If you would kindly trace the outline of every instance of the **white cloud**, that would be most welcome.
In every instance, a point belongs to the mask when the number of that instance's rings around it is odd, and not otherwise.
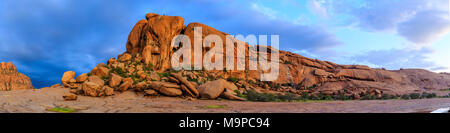
[[[266,7],[265,6],[254,3],[252,5],[252,9],[265,15],[272,19],[276,19],[277,17],[277,12],[274,10],[270,8]]]
[[[406,49],[408,48],[400,49],[377,50],[370,51],[360,55],[352,56],[351,59],[357,62],[361,62],[367,65],[374,67],[384,67],[388,69],[411,68],[420,68],[432,70],[438,70],[445,69],[446,67],[439,65],[432,61],[430,61],[428,55],[435,53],[433,49],[426,47],[419,49]]]
[[[425,45],[429,45],[440,38],[445,34],[449,32],[450,23],[447,14],[449,11],[449,0],[394,0],[396,1],[388,0],[366,0],[358,6],[349,6],[352,5],[351,1],[345,1],[343,0],[338,2],[334,1],[331,4],[337,13],[350,15],[352,24],[356,24],[360,29],[375,32],[389,32],[396,33],[417,45],[413,47],[421,47]]]
[[[450,22],[447,16],[447,12],[425,11],[416,14],[415,17],[409,20],[399,24],[398,29],[397,28],[398,34],[399,34],[403,36],[410,41],[415,43],[419,46],[422,46],[429,45],[433,42],[440,38],[444,35],[450,31]]]
[[[327,10],[322,4],[326,3],[325,2],[324,0],[311,0],[313,1],[309,2],[309,10],[316,14],[318,14],[322,17],[326,18],[328,17]]]

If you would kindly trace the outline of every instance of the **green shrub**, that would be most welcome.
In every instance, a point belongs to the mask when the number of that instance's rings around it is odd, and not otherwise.
[[[227,78],[227,81],[234,82],[232,83],[236,83],[241,79],[239,79],[235,77],[231,77],[231,76]]]
[[[349,96],[344,95],[346,94],[337,94],[339,95],[334,95],[332,98],[336,100],[343,100],[343,101],[347,100],[351,100],[352,98]]]
[[[421,98],[427,98],[430,99],[428,98],[433,98],[437,97],[436,93],[431,93],[423,92],[421,96]]]
[[[430,96],[432,98],[436,98],[437,96],[437,94],[435,93],[431,93]]]
[[[70,108],[56,107],[55,108],[47,109],[47,111],[57,112],[62,113],[71,113],[75,112],[75,110]]]
[[[116,67],[118,68],[114,68],[110,70],[110,73],[114,73],[120,76],[125,78],[126,76],[127,78],[126,72],[125,74],[124,70],[120,69],[122,68]]]
[[[322,100],[334,100],[332,96],[329,95],[324,97],[323,98]]]
[[[408,100],[410,99],[410,95],[406,94],[405,94],[401,96],[401,99]]]
[[[450,91],[450,88],[446,89],[442,89],[439,91]]]
[[[307,92],[303,92],[300,97],[301,100],[307,100],[311,99],[312,100],[310,96],[309,96]]]
[[[321,98],[317,95],[312,95],[308,97],[310,100],[321,100]]]
[[[168,77],[166,78],[170,77],[170,73],[166,72],[164,73],[157,73],[160,78],[164,77]]]
[[[253,101],[266,102],[276,101],[276,96],[272,94],[267,93],[263,93],[261,94],[256,92],[252,90],[251,90],[247,92],[247,98],[249,101]]]
[[[315,84],[309,87],[306,88],[309,90],[316,88],[318,86]]]
[[[255,82],[251,80],[247,80],[247,83],[251,84],[255,84]]]
[[[220,109],[227,108],[227,106],[225,105],[207,105],[203,108],[212,109]]]
[[[368,94],[367,94],[360,99],[362,100],[376,100],[376,96]]]
[[[292,62],[288,61],[284,61],[284,64],[292,64]]]
[[[109,80],[109,76],[102,76],[102,80]]]
[[[194,82],[199,83],[198,79],[192,79],[188,77],[187,80],[190,81]]]
[[[384,94],[383,94],[381,98],[383,100],[395,99],[395,96],[394,95]]]
[[[207,80],[210,81],[216,80],[211,76],[207,76]]]
[[[409,95],[411,99],[420,99],[421,97],[422,96],[418,93],[412,93]]]
[[[273,84],[271,88],[277,89],[281,88],[281,85],[279,84],[274,84],[274,86]],[[269,83],[269,85],[270,85],[270,84]]]
[[[278,99],[282,101],[288,101],[288,102],[292,101],[299,100],[299,99],[296,94],[291,93],[287,92],[283,95],[284,94],[278,94]]]
[[[243,98],[247,98],[247,95],[243,94],[238,90],[234,90],[234,91],[237,95],[239,97]]]

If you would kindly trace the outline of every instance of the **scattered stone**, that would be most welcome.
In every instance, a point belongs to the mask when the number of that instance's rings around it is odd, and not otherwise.
[[[110,87],[115,87],[119,86],[122,81],[122,77],[119,76],[113,73],[113,75],[112,73],[110,79],[109,84]]]
[[[66,94],[63,95],[64,100],[69,101],[77,100],[77,95],[70,93]]]
[[[74,79],[75,75],[75,72],[71,71],[68,71],[64,73],[62,77],[61,82],[62,83],[64,87],[68,87],[69,86],[68,82],[72,79]]]
[[[80,75],[76,78],[76,82],[78,83],[82,83],[84,82],[88,79],[88,75],[85,73],[84,73]]]
[[[150,96],[155,96],[159,94],[154,90],[152,89],[148,89],[148,90],[143,91],[145,92],[145,95]]]
[[[103,66],[106,66],[102,63],[100,64],[96,67],[90,72],[92,75],[95,75],[99,77],[105,77],[109,75],[109,71],[111,71],[107,68]]]
[[[193,94],[192,93],[184,84],[182,86],[181,84],[181,89],[185,92],[190,96],[193,97],[197,97]]]
[[[127,90],[132,86],[133,82],[131,78],[126,78],[122,81],[124,82],[119,86],[118,90],[122,92],[126,91]]]
[[[94,76],[89,76],[88,79],[89,82],[91,82],[95,83],[100,86],[104,86],[105,82],[104,84],[104,79],[103,81],[100,77],[93,75]]]
[[[230,100],[233,100],[246,101],[247,99],[236,96],[235,92],[230,91],[226,89],[222,94],[222,96]]]
[[[99,96],[100,90],[102,89],[102,85],[100,85],[94,82],[92,82],[86,81],[88,82],[84,82],[82,86],[82,89],[84,93],[84,95],[88,96],[92,96],[95,97]]]
[[[72,89],[71,88],[70,93],[77,94],[78,94],[77,91],[77,89]]]
[[[61,87],[61,84],[55,84],[50,87],[51,88],[57,88]]]
[[[149,76],[151,77],[149,77],[151,81],[160,81],[160,77],[158,76],[156,72],[151,72]]]
[[[80,84],[70,84],[69,87],[71,89],[77,89],[78,88]]]
[[[110,96],[114,95],[114,89],[108,86],[105,86],[101,89],[104,91],[104,95],[106,96]]]
[[[181,82],[176,79],[177,78],[172,77],[169,77],[169,82],[175,83],[179,84]]]
[[[199,87],[200,98],[214,99],[218,98],[225,90],[226,89],[232,92],[233,90],[237,90],[237,87],[233,84],[223,79],[217,79],[219,80],[211,81],[210,81],[200,86]]]
[[[352,97],[355,99],[353,100],[359,100],[361,98],[359,94],[358,93],[354,93],[353,95],[352,93]]]
[[[133,89],[136,91],[140,92],[145,90],[147,86],[147,83],[145,82],[139,82],[141,83],[136,84]]]
[[[114,58],[110,58],[107,62],[108,65],[117,64],[117,60]]]
[[[167,96],[171,96],[175,97],[176,96],[180,96],[182,95],[182,91],[178,89],[174,88],[170,88],[162,87],[160,90],[159,88],[159,92]]]
[[[195,97],[198,97],[199,93],[195,86],[191,84],[188,80],[181,76],[181,74],[172,73],[170,74],[174,77],[188,88],[192,93],[193,95],[194,93]]]
[[[122,62],[130,61],[132,57],[130,54],[126,53],[125,53],[121,55],[120,55],[118,59],[121,63]]]

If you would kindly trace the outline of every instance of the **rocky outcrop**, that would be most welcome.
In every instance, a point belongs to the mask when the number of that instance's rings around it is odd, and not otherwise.
[[[211,99],[215,99],[222,95],[223,96],[228,99],[237,100],[244,100],[246,99],[237,97],[234,91],[239,89],[235,86],[235,84],[229,82],[223,79],[218,79],[220,80],[211,81],[207,82],[199,87],[199,91],[201,99],[202,98]]]
[[[138,22],[131,32],[127,44],[127,53],[132,54],[132,53],[137,54],[143,55],[144,59],[144,63],[151,64],[155,65],[155,69],[160,70],[164,70],[170,68],[170,56],[173,52],[171,48],[171,42],[174,36],[179,35],[185,27],[184,24],[184,18],[176,16],[167,16],[150,13],[146,15],[146,20],[142,20]]]
[[[202,57],[217,45],[213,43],[211,47],[202,48],[200,53],[194,53],[194,40],[202,40],[209,35],[216,35],[225,41],[228,34],[217,30],[209,26],[199,23],[192,23],[185,26],[183,18],[176,16],[168,16],[149,13],[144,20],[140,20],[131,31],[126,46],[127,51],[115,58],[108,59],[107,64],[99,63],[89,74],[81,76],[79,80],[74,80],[75,73],[69,72],[63,76],[62,82],[63,86],[77,90],[73,92],[90,96],[104,96],[113,95],[115,91],[122,92],[130,90],[144,93],[150,96],[160,95],[215,99],[220,96],[235,100],[243,100],[237,97],[235,91],[243,93],[253,89],[257,92],[280,93],[288,92],[300,95],[300,94],[317,95],[315,94],[332,95],[343,94],[358,99],[367,95],[373,95],[379,97],[385,94],[402,94],[414,92],[430,91],[450,88],[450,76],[446,74],[439,74],[422,70],[405,70],[393,71],[382,69],[375,69],[362,65],[342,65],[331,62],[308,58],[288,51],[280,51],[271,47],[266,47],[270,53],[279,51],[279,75],[276,81],[262,82],[260,66],[256,66],[259,70],[249,70],[249,53],[264,54],[257,50],[251,50],[251,45],[245,44],[245,64],[237,64],[233,67],[243,66],[248,70],[242,71],[228,71],[224,69],[209,71],[204,70],[190,71],[177,71],[171,70],[171,57],[178,48],[171,48],[171,42],[174,36],[183,34],[191,39],[192,57]],[[232,57],[237,61],[237,45],[235,44],[233,55],[226,55],[227,48],[224,43],[222,52],[225,65],[226,57]],[[202,35],[197,38],[194,34],[197,28],[201,28]],[[86,81],[86,75],[90,75]],[[230,40],[239,41],[234,38]]]
[[[16,66],[10,62],[8,63],[3,62],[1,63],[0,64],[0,91],[10,91],[14,90],[33,89],[34,87],[32,85],[30,78],[23,74],[18,72]]]
[[[67,101],[72,101],[77,100],[77,95],[76,95],[72,93],[68,93],[63,95],[63,99]]]

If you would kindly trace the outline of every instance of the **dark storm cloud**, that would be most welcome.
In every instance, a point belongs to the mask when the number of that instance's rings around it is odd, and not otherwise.
[[[133,1],[123,0],[49,0],[45,1],[27,0],[14,1],[10,0],[0,2],[0,55],[0,61],[11,61],[16,64],[20,71],[31,77],[35,87],[43,87],[58,83],[64,71],[75,70],[78,74],[87,72],[98,64],[125,51],[125,44],[129,32],[137,21],[144,18],[145,13],[152,12],[174,16],[183,16],[187,22],[201,22],[231,34],[280,34],[280,48],[291,48],[302,49],[314,52],[329,48],[339,44],[336,38],[331,34],[318,27],[296,25],[280,20],[274,20],[262,14],[251,9],[249,4],[226,1],[189,0],[185,1],[172,0],[162,1],[138,0]]]

